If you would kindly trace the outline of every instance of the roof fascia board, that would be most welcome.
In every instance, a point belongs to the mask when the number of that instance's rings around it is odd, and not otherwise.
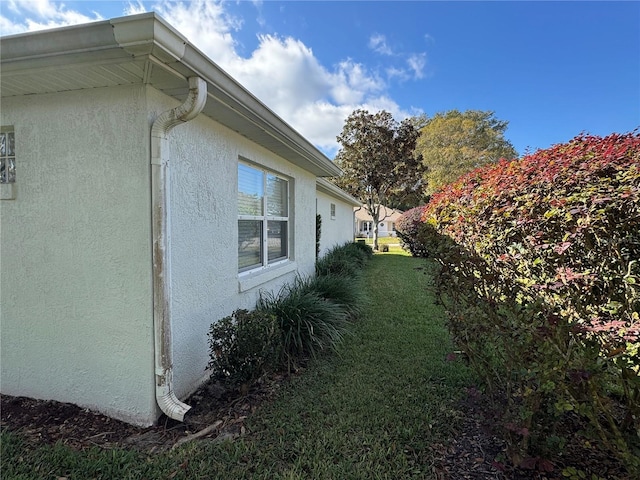
[[[221,68],[209,60],[206,56],[193,46],[187,45],[181,62],[195,74],[207,80],[209,85],[209,94],[279,141],[285,144],[315,166],[320,169],[320,176],[334,176],[341,175],[342,171],[320,151],[241,85]]]
[[[316,181],[316,189],[326,194],[334,197],[354,206],[361,206],[362,202],[347,193],[346,192],[330,182],[322,178],[318,178]]]

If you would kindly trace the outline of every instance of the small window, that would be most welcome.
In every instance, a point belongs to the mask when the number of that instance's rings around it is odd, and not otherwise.
[[[240,273],[262,267],[287,259],[289,255],[289,181],[275,174],[240,163],[238,169],[238,268]]]
[[[0,183],[5,184],[10,184],[15,183],[16,179],[15,156],[15,135],[12,128],[2,127],[0,130]]]
[[[331,218],[334,219],[335,219],[336,215],[336,205],[332,203],[330,205],[330,210]]]

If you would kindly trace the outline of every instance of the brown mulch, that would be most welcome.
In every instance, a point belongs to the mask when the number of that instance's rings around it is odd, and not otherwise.
[[[17,432],[30,445],[61,443],[77,450],[84,450],[95,446],[106,449],[118,448],[133,449],[147,453],[158,453],[166,451],[208,428],[207,434],[197,438],[233,439],[246,433],[245,421],[262,403],[271,399],[280,384],[287,378],[283,375],[275,375],[259,380],[248,392],[227,388],[219,382],[209,381],[185,402],[192,407],[187,413],[183,422],[175,421],[163,415],[153,427],[138,427],[71,404],[4,395],[0,396],[0,428]]]
[[[205,438],[211,441],[233,439],[246,434],[245,422],[263,403],[271,400],[286,376],[277,375],[261,380],[247,392],[228,389],[218,382],[209,381],[185,402],[192,406],[183,423],[172,420],[164,416],[152,427],[137,427],[70,404],[1,395],[0,428],[16,432],[30,445],[61,443],[77,450],[85,450],[92,447],[133,449],[149,454],[164,452],[181,443]],[[552,472],[547,472],[537,464],[531,465],[529,469],[509,467],[505,460],[506,444],[496,435],[492,419],[495,415],[495,407],[475,389],[470,388],[466,397],[457,407],[464,416],[458,434],[446,445],[434,445],[430,448],[437,458],[435,475],[438,480],[567,480],[562,474],[564,468],[571,466],[602,480],[632,480],[614,460],[594,450],[589,450],[577,443],[569,445],[565,450],[565,456],[554,460]]]

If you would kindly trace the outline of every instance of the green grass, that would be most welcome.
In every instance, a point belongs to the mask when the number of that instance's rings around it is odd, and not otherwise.
[[[380,479],[433,478],[433,457],[430,446],[445,443],[453,435],[460,413],[453,407],[470,379],[470,372],[458,361],[447,362],[445,357],[453,348],[443,322],[444,314],[425,287],[428,282],[424,260],[389,253],[376,255],[366,268],[363,288],[367,298],[366,306],[336,355],[317,357],[303,373],[284,386],[275,401],[262,407],[248,422],[249,434],[238,440],[217,445],[197,441],[170,453],[148,457],[134,452],[93,450],[79,454],[61,446],[40,448],[30,452],[17,435],[2,434],[2,478],[83,479],[167,479]]]
[[[401,242],[400,238],[396,236],[394,237],[388,236],[386,237],[379,237],[378,239],[378,243],[379,245],[390,244],[400,244]],[[366,244],[371,245],[373,245],[373,238],[364,238]],[[356,238],[356,242],[358,240],[363,240],[360,238]]]

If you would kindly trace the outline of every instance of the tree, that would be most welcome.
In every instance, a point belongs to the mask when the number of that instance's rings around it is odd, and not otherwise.
[[[365,110],[356,110],[347,118],[341,134],[337,138],[341,148],[334,161],[343,170],[343,175],[334,179],[336,184],[353,196],[364,201],[364,209],[372,216],[374,249],[378,249],[378,224],[387,217],[379,218],[385,211],[382,206],[393,206],[401,203],[403,199],[421,189],[423,173],[421,157],[414,152],[419,132],[410,119],[397,123],[389,112],[383,111],[373,114]]]
[[[513,146],[503,135],[509,122],[496,119],[493,112],[487,111],[470,110],[463,112],[452,110],[444,113],[438,113],[427,121],[421,129],[416,149],[422,156],[426,174],[425,180],[426,186],[425,193],[429,195],[442,186],[452,182],[462,175],[480,166],[497,161],[501,158],[513,159],[518,156]]]

